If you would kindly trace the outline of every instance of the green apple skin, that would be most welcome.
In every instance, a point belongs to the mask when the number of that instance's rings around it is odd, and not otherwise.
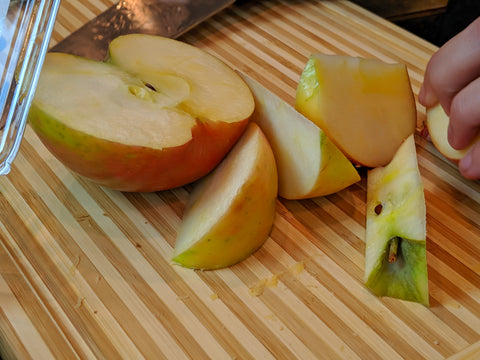
[[[192,128],[192,140],[183,145],[160,150],[147,147],[127,145],[106,140],[72,129],[40,109],[34,103],[30,109],[29,118],[29,123],[49,151],[66,166],[73,171],[91,180],[101,186],[121,191],[132,192],[146,192],[166,190],[190,183],[204,176],[216,166],[235,143],[243,132],[248,123],[248,119],[235,123],[226,123],[197,120],[197,125]]]
[[[268,238],[274,222],[278,189],[278,177],[274,156],[268,141],[257,124],[252,122],[235,146],[214,171],[200,181],[191,194],[176,241],[173,257],[173,262],[184,267],[207,270],[223,268],[233,265],[243,260],[260,248]]]
[[[429,306],[426,246],[426,208],[423,190],[423,185],[418,168],[414,135],[410,135],[399,148],[391,162],[386,166],[373,169],[368,172],[367,186],[365,284],[373,293],[379,296],[386,296],[419,303]],[[398,243],[397,259],[393,262],[388,261],[391,243],[394,238],[400,239]]]
[[[372,274],[367,280],[366,285],[372,292],[378,296],[385,296],[409,301],[418,302],[429,307],[428,286],[428,277],[426,271],[426,251],[425,244],[416,240],[403,239],[400,244],[399,257],[395,263],[389,263],[387,259],[388,255],[388,242],[382,250],[385,259],[373,270]]]

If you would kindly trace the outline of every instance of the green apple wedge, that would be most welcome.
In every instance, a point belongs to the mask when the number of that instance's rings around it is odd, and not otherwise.
[[[279,196],[288,199],[301,199],[327,195],[337,192],[359,181],[360,177],[354,166],[318,126],[298,112],[291,106],[256,81],[244,74],[240,74],[252,91],[255,101],[255,109],[251,119],[259,125],[269,141],[276,159],[279,179]]]
[[[412,133],[401,145],[388,165],[369,170],[367,180],[366,240],[365,275],[365,284],[376,296],[386,296],[420,303],[429,307],[427,264],[426,253],[426,208],[422,182],[418,167],[414,136]]]
[[[191,193],[176,240],[173,256],[173,262],[185,267],[199,269],[217,269],[232,265],[246,258],[260,248],[267,239],[272,228],[275,216],[278,182],[275,159],[267,139],[257,124],[251,122],[242,136],[228,155],[213,172],[199,182]]]
[[[297,89],[295,108],[321,128],[327,135],[353,163],[369,167],[384,166],[390,162],[396,150],[403,141],[415,131],[417,117],[415,101],[406,66],[399,63],[386,63],[381,60],[340,55],[312,54],[309,59],[300,77]]]

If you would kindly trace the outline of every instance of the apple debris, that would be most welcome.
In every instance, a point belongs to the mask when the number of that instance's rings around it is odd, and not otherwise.
[[[210,172],[223,158],[242,134],[254,109],[254,101],[250,90],[238,74],[217,58],[198,48],[176,40],[145,34],[132,34],[115,38],[110,45],[108,62],[95,61],[67,54],[50,53],[46,57],[29,116],[30,124],[46,147],[70,169],[106,187],[124,191],[156,191],[174,188],[195,181]]]
[[[368,172],[367,183],[365,283],[370,290],[378,296],[386,296],[420,303],[429,306],[426,249],[426,208],[422,182],[418,167],[415,144],[413,133],[402,143],[391,162],[386,166],[373,169]]]
[[[190,196],[176,241],[173,256],[174,262],[185,267],[201,269],[215,269],[230,266],[244,259],[261,247],[268,237],[275,218],[278,179],[274,155],[268,142],[258,125],[252,122],[232,150],[214,171],[206,177],[195,187]]]
[[[369,167],[383,166],[389,163],[401,142],[416,130],[416,105],[405,64],[388,64],[379,60],[337,55],[312,54],[300,77],[297,89],[295,108],[319,126],[349,159],[357,164]]]
[[[251,118],[259,125],[270,143],[276,159],[279,179],[279,196],[288,199],[302,199],[331,194],[341,190],[360,180],[360,176],[354,166],[328,138],[321,129],[277,96],[248,76],[241,74],[243,78],[251,89],[255,99],[255,110]]]
[[[440,104],[439,104],[427,109],[426,123],[429,135],[432,142],[438,151],[448,159],[456,162],[465,156],[472,146],[476,142],[480,139],[480,136],[477,136],[470,145],[463,149],[459,150],[453,148],[448,141],[448,133],[449,117],[445,112],[443,108]]]

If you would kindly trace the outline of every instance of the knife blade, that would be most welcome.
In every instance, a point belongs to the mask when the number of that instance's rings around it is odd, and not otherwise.
[[[115,37],[131,33],[141,33],[157,35],[173,38],[177,38],[198,24],[234,3],[234,0],[122,0],[93,19],[51,48],[51,52],[63,52],[98,60],[104,60],[107,54],[109,44]]]

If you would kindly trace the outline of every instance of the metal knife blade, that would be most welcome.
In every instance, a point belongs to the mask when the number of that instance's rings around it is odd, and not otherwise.
[[[122,0],[89,22],[54,46],[50,51],[69,53],[97,60],[104,60],[107,54],[108,46],[111,40],[118,36],[133,33],[141,33],[159,35],[172,38],[176,38],[206,19],[234,3],[235,0]]]

